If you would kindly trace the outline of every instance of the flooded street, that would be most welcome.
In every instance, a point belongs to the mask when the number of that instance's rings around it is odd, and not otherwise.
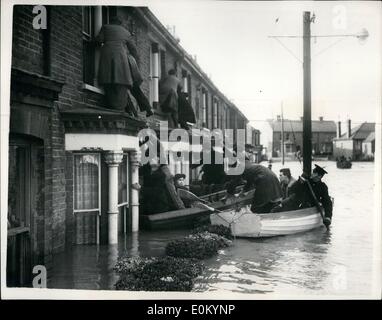
[[[375,253],[373,243],[374,217],[374,164],[364,162],[354,163],[352,169],[348,170],[337,169],[335,162],[316,162],[330,173],[323,178],[329,188],[330,195],[335,198],[332,227],[328,232],[324,227],[301,234],[263,239],[235,239],[232,246],[222,251],[216,256],[205,261],[206,271],[196,281],[194,292],[213,292],[263,294],[276,297],[280,294],[300,297],[316,295],[367,297],[372,294],[373,284],[377,285],[378,279],[373,279],[373,266],[380,262],[372,260]],[[48,288],[107,289],[112,289],[118,277],[112,270],[118,255],[160,256],[164,254],[164,248],[167,242],[187,235],[187,231],[169,231],[164,232],[141,232],[137,235],[120,238],[119,246],[75,246],[72,251],[60,254],[55,257],[48,283]],[[287,162],[284,167],[289,167],[295,178],[301,173],[301,165],[296,162]],[[282,163],[273,163],[273,170],[277,175]]]

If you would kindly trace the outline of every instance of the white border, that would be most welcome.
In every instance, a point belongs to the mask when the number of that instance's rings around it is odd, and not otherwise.
[[[381,293],[381,190],[381,109],[378,109],[376,117],[376,124],[377,140],[375,163],[375,196],[374,237],[373,242],[374,256],[373,275],[374,283],[373,292],[370,297],[356,295],[351,297],[344,295],[307,296],[278,294],[266,295],[253,294],[219,293],[210,292],[204,293],[164,292],[157,293],[141,292],[111,291],[76,290],[41,289],[23,288],[6,288],[6,250],[1,250],[1,287],[2,299],[68,299],[72,300],[81,299],[93,300],[108,299],[122,300],[129,299],[133,300],[150,299],[206,299],[217,300],[232,299],[249,300],[258,299],[262,300],[285,299],[310,299],[314,300],[327,299],[381,299]],[[2,0],[1,5],[1,98],[0,120],[1,130],[0,134],[1,142],[1,157],[0,162],[1,174],[0,178],[1,220],[1,240],[2,246],[6,246],[7,236],[7,228],[6,217],[8,197],[7,183],[8,171],[8,147],[10,86],[12,23],[12,8],[13,4],[63,5],[63,1],[51,0],[41,0],[37,1],[25,0]],[[66,0],[64,5],[99,5],[103,4],[114,5],[147,5],[151,1],[144,0],[118,1],[114,0],[107,2],[103,0]],[[168,3],[177,1],[166,0]],[[381,78],[379,82],[381,88]]]

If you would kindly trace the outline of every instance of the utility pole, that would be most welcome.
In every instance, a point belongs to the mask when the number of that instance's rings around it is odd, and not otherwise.
[[[311,36],[310,27],[311,19],[309,10],[303,13],[303,107],[304,105],[303,114],[303,172],[310,177],[312,164],[311,165],[312,155],[312,147],[311,116],[311,52],[310,48],[311,44]]]
[[[284,141],[284,126],[283,109],[283,101],[281,101],[281,143],[282,161],[282,165],[284,165],[285,158]]]

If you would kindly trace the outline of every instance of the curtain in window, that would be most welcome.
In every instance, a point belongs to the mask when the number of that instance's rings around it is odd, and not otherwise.
[[[74,210],[85,210],[98,209],[99,207],[99,155],[74,155]]]

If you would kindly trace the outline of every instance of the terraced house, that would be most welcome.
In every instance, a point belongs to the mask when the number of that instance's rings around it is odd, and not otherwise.
[[[164,27],[148,8],[95,6],[91,7],[71,6],[46,6],[34,13],[34,6],[14,6],[11,82],[9,153],[8,253],[7,276],[9,287],[30,284],[32,265],[43,264],[48,268],[55,254],[76,245],[87,244],[112,244],[118,242],[118,234],[139,231],[139,190],[130,187],[139,180],[139,147],[138,132],[146,126],[158,131],[160,120],[165,121],[168,116],[159,108],[158,93],[158,82],[171,69],[175,69],[196,115],[197,123],[192,126],[207,131],[215,128],[246,129],[248,121],[238,108],[223,95],[188,53],[179,45],[179,41]],[[139,55],[139,67],[143,77],[142,90],[154,108],[154,115],[148,118],[141,112],[136,116],[111,109],[106,102],[104,89],[98,83],[97,79],[100,51],[94,40],[103,25],[108,23],[112,16],[118,16],[131,33]],[[173,173],[186,173],[187,177],[196,178],[197,172],[191,172],[188,164],[172,162],[170,153],[170,168]],[[32,23],[37,13],[44,13],[46,8],[46,28],[35,28]]]

